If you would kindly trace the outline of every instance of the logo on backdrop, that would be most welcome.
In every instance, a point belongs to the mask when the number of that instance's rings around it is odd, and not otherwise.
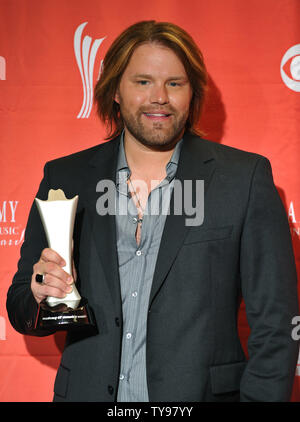
[[[0,246],[18,246],[23,242],[25,229],[22,228],[20,224],[17,224],[16,219],[16,213],[19,201],[8,201],[4,200],[0,206]]]
[[[291,233],[292,237],[298,236],[296,237],[300,238],[300,222],[296,217],[296,210],[293,201],[291,201],[290,204],[288,212],[288,218],[289,220]]]
[[[0,80],[6,80],[6,61],[4,57],[0,56]]]
[[[297,44],[288,49],[284,55],[281,61],[280,70],[283,81],[287,87],[296,92],[300,92],[300,44]]]
[[[74,37],[74,47],[75,55],[81,78],[83,87],[83,99],[82,106],[77,118],[88,118],[90,114],[92,108],[93,100],[93,78],[95,61],[98,50],[101,44],[106,37],[95,39],[92,43],[92,38],[86,35],[82,40],[82,34],[84,29],[88,22],[85,22],[78,26],[75,32]],[[102,60],[98,77],[98,79],[101,72]]]

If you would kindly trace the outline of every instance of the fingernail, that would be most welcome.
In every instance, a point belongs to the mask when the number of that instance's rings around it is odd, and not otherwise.
[[[70,275],[67,279],[67,282],[71,284],[73,281],[72,275],[71,277]]]

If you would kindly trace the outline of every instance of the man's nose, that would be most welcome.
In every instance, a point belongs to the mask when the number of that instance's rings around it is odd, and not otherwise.
[[[153,103],[161,104],[165,104],[169,102],[168,93],[166,86],[162,84],[163,85],[157,85],[152,87],[151,94],[150,102]]]

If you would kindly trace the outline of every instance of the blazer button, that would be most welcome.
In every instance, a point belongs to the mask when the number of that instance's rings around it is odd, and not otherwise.
[[[30,328],[32,327],[32,321],[31,320],[27,320],[26,323],[27,327]]]
[[[117,316],[115,319],[115,323],[117,327],[120,327],[120,320]]]
[[[114,391],[114,388],[110,385],[109,384],[108,389],[109,394],[111,394],[112,395]]]

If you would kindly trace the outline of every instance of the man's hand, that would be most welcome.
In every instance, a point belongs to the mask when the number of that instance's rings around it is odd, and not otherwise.
[[[72,291],[71,285],[74,281],[73,277],[62,269],[66,264],[63,258],[56,252],[49,248],[45,248],[42,252],[40,259],[33,267],[33,273],[31,281],[31,290],[38,304],[48,296],[63,298]],[[36,280],[36,274],[44,275],[43,283],[38,283]]]

